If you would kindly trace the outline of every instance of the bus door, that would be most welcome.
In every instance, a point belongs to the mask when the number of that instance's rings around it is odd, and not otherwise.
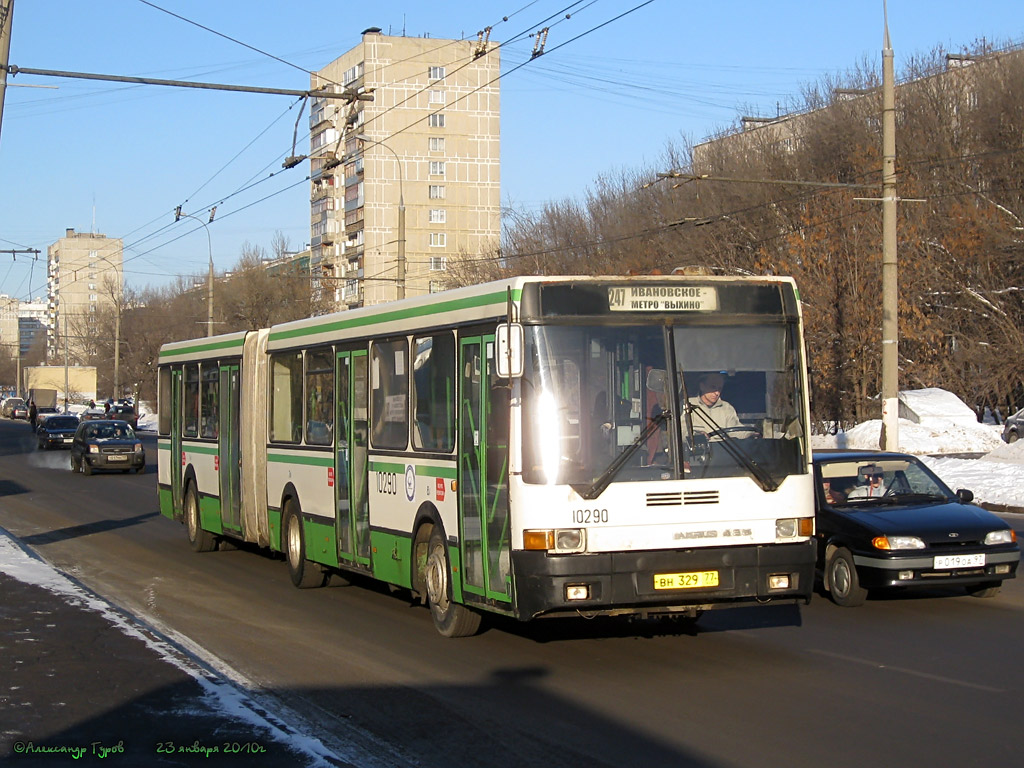
[[[183,373],[181,367],[176,367],[171,370],[171,385],[170,390],[171,404],[170,447],[169,468],[172,497],[172,509],[176,512],[182,511],[182,392]]]
[[[220,365],[219,400],[219,443],[218,447],[219,485],[222,525],[240,531],[240,427],[239,422],[240,400],[240,369],[238,364]]]
[[[335,447],[335,504],[339,561],[358,566],[370,567],[370,549],[368,487],[367,354],[365,349],[337,352],[336,382]]]
[[[460,345],[461,383],[459,399],[459,467],[458,490],[461,531],[460,542],[464,591],[491,599],[508,602],[511,598],[509,553],[510,543],[508,500],[508,451],[509,397],[508,381],[496,378],[493,335],[462,338]]]

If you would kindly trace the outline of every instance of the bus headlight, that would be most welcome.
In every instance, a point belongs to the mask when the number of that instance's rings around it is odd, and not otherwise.
[[[556,552],[582,552],[585,548],[585,533],[584,529],[560,529],[555,531],[555,548]]]
[[[808,537],[813,535],[813,518],[786,518],[776,520],[776,539],[793,538],[799,536]]]
[[[524,530],[524,550],[537,550],[552,551],[559,554],[581,552],[585,550],[586,546],[585,529],[553,529],[537,530]]]

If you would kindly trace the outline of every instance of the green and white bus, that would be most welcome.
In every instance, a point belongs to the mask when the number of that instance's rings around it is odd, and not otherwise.
[[[672,277],[522,277],[276,325],[271,328],[166,344],[159,356],[159,496],[161,513],[185,524],[193,550],[214,550],[221,539],[236,539],[284,553],[291,580],[299,588],[322,586],[333,573],[359,573],[408,590],[428,605],[439,632],[450,637],[474,634],[485,612],[527,619],[560,615],[695,616],[707,608],[773,601],[809,601],[813,586],[815,553],[806,370],[798,293],[791,278]],[[734,412],[699,406],[708,373]]]

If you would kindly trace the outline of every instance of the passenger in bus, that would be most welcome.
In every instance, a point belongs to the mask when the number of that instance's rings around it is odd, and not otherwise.
[[[724,376],[718,372],[712,372],[703,375],[698,382],[699,394],[689,398],[691,416],[694,432],[706,434],[734,427],[743,426],[734,407],[720,397],[725,383]],[[722,434],[713,434],[710,439],[714,441],[723,439]]]

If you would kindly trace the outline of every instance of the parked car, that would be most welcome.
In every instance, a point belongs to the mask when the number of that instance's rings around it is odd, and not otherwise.
[[[142,443],[129,424],[119,420],[100,420],[85,420],[79,424],[71,444],[70,464],[73,472],[81,471],[86,475],[90,475],[96,470],[118,470],[127,472],[133,469],[138,473],[144,472],[146,464],[145,453]]]
[[[10,417],[13,419],[18,419],[29,420],[29,410],[27,405],[23,402],[12,405],[10,413]]]
[[[1013,528],[997,516],[973,504],[973,492],[961,489],[954,493],[916,457],[908,454],[866,451],[819,451],[814,453],[819,571],[825,590],[836,604],[847,607],[861,606],[871,590],[885,588],[962,586],[974,597],[994,597],[1004,580],[1014,578],[1021,555]]]
[[[4,402],[2,409],[2,415],[9,418],[14,418],[13,413],[14,408],[19,405],[25,405],[25,401],[19,397],[9,397]]]
[[[138,428],[138,416],[135,410],[131,405],[119,404],[113,404],[110,408],[106,418],[122,420],[128,422],[134,430]]]
[[[55,447],[70,447],[71,443],[79,425],[79,420],[77,416],[69,414],[59,414],[50,416],[37,426],[36,435],[39,449],[47,449]]]
[[[1002,435],[1003,440],[1011,444],[1021,437],[1024,432],[1024,409],[1022,409],[1005,419]]]

